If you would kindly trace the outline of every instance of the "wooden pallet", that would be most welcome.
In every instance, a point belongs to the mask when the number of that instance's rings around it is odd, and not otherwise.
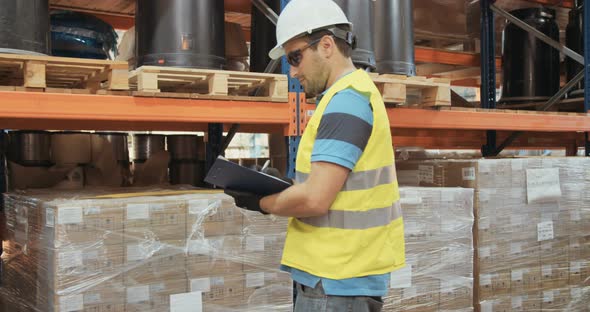
[[[451,106],[450,80],[438,78],[429,78],[417,76],[415,77],[408,77],[401,75],[397,75],[385,74],[381,75],[375,74],[370,74],[381,93],[385,103],[393,103],[416,107]]]
[[[33,89],[57,88],[62,89],[86,89],[93,93],[99,90],[128,90],[128,62],[72,58],[8,54],[0,54],[0,86]]]
[[[155,93],[160,92],[177,93],[196,93],[210,95],[242,95],[244,96],[253,95],[269,97],[275,100],[287,101],[288,97],[288,83],[286,75],[215,70],[150,66],[143,66],[131,72],[129,77],[131,86],[141,92]]]
[[[576,116],[589,116],[590,114],[586,113],[572,112],[545,111],[524,110],[506,109],[490,109],[478,108],[456,107],[441,107],[440,110],[455,111],[481,112],[493,112],[511,114],[520,114],[553,115]]]

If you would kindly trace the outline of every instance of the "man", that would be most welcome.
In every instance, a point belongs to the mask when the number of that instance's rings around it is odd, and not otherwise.
[[[282,269],[290,272],[298,290],[294,311],[380,311],[383,304],[382,297],[388,293],[390,272],[405,266],[403,228],[389,122],[381,95],[366,72],[355,68],[350,57],[353,44],[352,26],[338,5],[331,0],[292,0],[280,14],[277,25],[277,46],[268,54],[275,60],[285,55],[291,66],[290,74],[301,82],[308,96],[318,96],[317,107],[303,134],[298,150],[296,165],[296,183],[281,193],[262,198],[238,196],[230,191],[239,206],[290,218],[282,260]]]

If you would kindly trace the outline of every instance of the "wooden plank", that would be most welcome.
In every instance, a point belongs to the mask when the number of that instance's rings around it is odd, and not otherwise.
[[[35,88],[46,88],[46,68],[44,62],[34,61],[26,61],[24,69],[25,73],[24,74],[24,87]]]

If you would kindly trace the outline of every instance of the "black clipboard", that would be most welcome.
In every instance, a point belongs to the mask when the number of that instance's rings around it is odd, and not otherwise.
[[[275,194],[280,192],[292,185],[276,177],[251,169],[241,166],[238,164],[230,161],[221,156],[219,156],[214,163],[208,172],[204,181],[210,184],[226,189],[253,193],[259,195],[265,196]]]

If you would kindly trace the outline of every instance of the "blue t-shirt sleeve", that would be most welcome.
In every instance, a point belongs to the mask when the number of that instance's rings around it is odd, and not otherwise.
[[[337,164],[352,170],[356,164],[368,142],[372,131],[373,123],[373,114],[370,102],[367,96],[352,89],[346,89],[337,93],[333,96],[324,113],[319,126],[311,158],[311,162],[323,161]]]

